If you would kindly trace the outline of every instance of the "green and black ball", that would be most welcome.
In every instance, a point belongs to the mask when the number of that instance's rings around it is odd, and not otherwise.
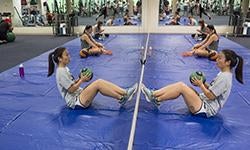
[[[10,42],[14,42],[16,37],[14,33],[12,32],[7,32],[7,41]]]
[[[83,68],[82,70],[81,68],[80,75],[79,76],[83,75],[84,77],[86,75],[90,77],[91,78],[87,81],[90,81],[93,77],[93,73],[91,69],[87,68]]]
[[[204,84],[206,82],[206,78],[204,73],[200,71],[196,71],[192,73],[191,74],[189,78],[190,81],[192,85],[193,85],[195,86],[197,85],[194,85],[193,81],[194,77],[195,78],[199,80],[203,80],[202,81]]]

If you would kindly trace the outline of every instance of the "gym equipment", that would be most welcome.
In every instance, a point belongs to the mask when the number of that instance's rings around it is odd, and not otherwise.
[[[200,71],[198,71],[191,73],[191,74],[189,78],[190,81],[192,85],[196,86],[198,86],[193,83],[193,79],[195,78],[199,80],[202,80],[203,84],[204,82],[205,84],[206,80],[205,74]]]
[[[7,35],[7,41],[10,42],[14,42],[16,37],[14,33],[12,32],[8,32]]]
[[[81,69],[79,77],[82,75],[86,75],[90,77],[91,78],[87,81],[90,81],[93,77],[93,73],[91,69],[87,68],[82,68],[84,69]]]

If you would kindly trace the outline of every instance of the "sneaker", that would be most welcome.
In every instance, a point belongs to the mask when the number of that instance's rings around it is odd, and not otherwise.
[[[122,106],[123,105],[128,101],[131,101],[133,97],[136,92],[138,87],[138,83],[135,84],[131,87],[126,90],[126,93],[119,102]]]
[[[147,101],[154,104],[154,105],[158,107],[160,104],[160,103],[157,99],[157,98],[153,96],[153,91],[149,89],[148,89],[143,83],[141,88],[142,88],[143,95],[144,94]]]

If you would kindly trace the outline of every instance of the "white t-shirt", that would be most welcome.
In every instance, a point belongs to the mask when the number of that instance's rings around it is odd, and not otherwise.
[[[231,72],[219,72],[215,79],[210,83],[209,90],[217,97],[213,100],[210,100],[206,97],[204,93],[200,93],[200,96],[201,100],[207,104],[212,108],[214,112],[211,112],[214,114],[209,114],[213,116],[214,115],[221,109],[227,100],[230,94],[232,85],[232,76],[233,76]]]
[[[56,80],[58,89],[61,94],[61,95],[65,100],[68,107],[75,108],[75,104],[77,100],[77,98],[80,94],[82,90],[83,89],[79,87],[76,91],[72,93],[68,92],[68,89],[75,83],[74,78],[70,72],[69,68],[67,67],[58,67],[56,71]]]

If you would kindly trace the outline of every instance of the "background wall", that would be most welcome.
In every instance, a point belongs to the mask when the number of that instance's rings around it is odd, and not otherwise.
[[[123,27],[125,26],[119,27],[121,26],[111,27],[105,27],[105,31],[109,33],[194,33],[198,27],[199,26],[188,27],[190,26],[159,26],[158,24],[159,4],[159,0],[142,0],[142,25],[140,26],[131,26]],[[17,34],[37,34],[52,35],[52,27],[15,27],[14,32]],[[21,1],[17,0],[5,0],[1,0],[0,11],[10,11],[15,15],[12,17],[16,18],[18,24],[20,24],[20,19],[17,19],[18,15],[14,12],[13,5],[13,1],[17,8],[20,8],[16,6],[18,5],[21,7],[19,3],[17,3]],[[216,26],[217,32],[221,34],[225,34],[227,32],[232,33],[232,27],[226,26],[227,25],[223,26]],[[75,27],[75,33],[82,33],[84,26],[78,26],[80,27]],[[40,4],[42,4],[42,3],[47,0],[39,0]]]

